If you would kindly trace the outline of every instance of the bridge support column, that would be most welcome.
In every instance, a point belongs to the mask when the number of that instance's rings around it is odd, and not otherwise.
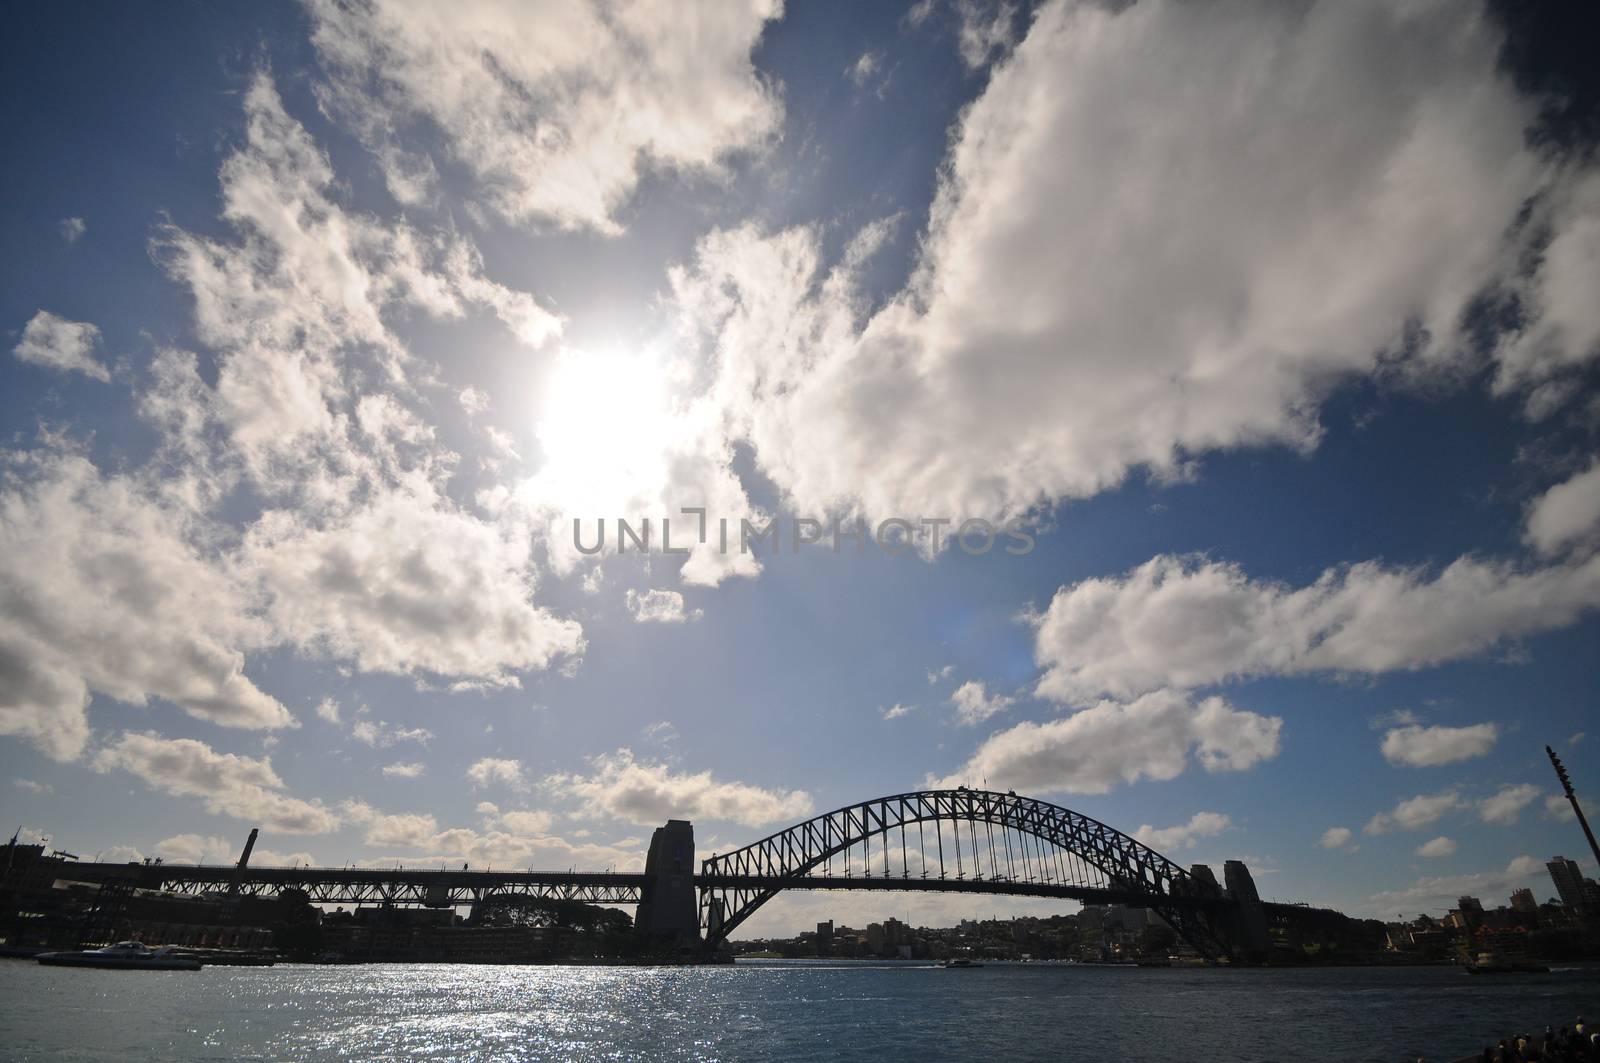
[[[1237,860],[1227,860],[1224,865],[1227,893],[1237,904],[1224,926],[1236,959],[1248,963],[1266,963],[1270,956],[1272,943],[1264,910],[1251,875],[1244,863]]]
[[[645,865],[645,881],[635,920],[636,933],[649,947],[675,951],[696,950],[699,946],[699,914],[694,879],[695,850],[692,823],[681,820],[670,820],[653,834]]]

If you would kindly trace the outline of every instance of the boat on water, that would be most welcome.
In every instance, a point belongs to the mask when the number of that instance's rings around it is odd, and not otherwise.
[[[943,960],[938,963],[939,968],[950,969],[965,969],[982,967],[984,964],[965,958],[952,958]]]
[[[197,958],[180,954],[169,948],[152,949],[142,942],[125,941],[97,949],[40,953],[36,958],[40,964],[55,966],[86,967],[105,969],[150,970],[177,970],[192,971],[201,969],[202,965]]]
[[[278,960],[277,953],[270,951],[184,948],[178,953],[200,961],[203,966],[274,966]]]
[[[1483,947],[1474,952],[1463,950],[1459,961],[1469,975],[1527,973],[1549,973],[1549,966],[1528,957],[1525,942],[1525,934],[1502,933],[1492,935],[1492,940],[1485,940]],[[1491,935],[1480,933],[1481,937],[1489,939]]]
[[[1518,961],[1501,961],[1475,962],[1464,966],[1469,975],[1521,973],[1550,973],[1550,969],[1547,965],[1530,961],[1520,960]]]

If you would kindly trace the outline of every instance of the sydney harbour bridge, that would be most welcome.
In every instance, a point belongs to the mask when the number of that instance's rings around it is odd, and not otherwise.
[[[732,851],[714,854],[696,866],[693,827],[676,819],[655,830],[643,872],[347,867],[268,867],[249,864],[254,831],[238,864],[71,864],[71,879],[184,894],[225,893],[252,897],[301,890],[316,904],[421,906],[441,909],[553,900],[602,905],[637,905],[636,931],[679,955],[717,951],[763,904],[784,890],[914,891],[1024,896],[1146,908],[1158,914],[1198,954],[1217,961],[1260,962],[1271,952],[1271,929],[1305,931],[1345,918],[1332,911],[1261,901],[1245,864],[1228,860],[1221,883],[1206,864],[1186,869],[1123,832],[1065,807],[1014,793],[960,787],[909,792],[863,801],[819,815]]]

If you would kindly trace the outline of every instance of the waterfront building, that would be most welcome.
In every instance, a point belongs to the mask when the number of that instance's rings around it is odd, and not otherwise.
[[[1575,911],[1580,911],[1595,904],[1597,897],[1594,883],[1584,878],[1577,863],[1558,854],[1547,863],[1547,868],[1555,885],[1563,905]]]

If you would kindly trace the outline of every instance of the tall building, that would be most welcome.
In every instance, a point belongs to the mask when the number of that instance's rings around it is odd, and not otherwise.
[[[1513,910],[1526,913],[1536,913],[1538,909],[1538,903],[1531,888],[1521,888],[1514,891],[1510,897],[1510,905]]]
[[[1584,907],[1584,880],[1577,863],[1562,856],[1558,855],[1546,864],[1563,905],[1569,909],[1578,910]]]
[[[1481,914],[1484,910],[1481,902],[1478,898],[1468,895],[1464,895],[1458,898],[1458,909],[1463,912],[1473,912]]]

